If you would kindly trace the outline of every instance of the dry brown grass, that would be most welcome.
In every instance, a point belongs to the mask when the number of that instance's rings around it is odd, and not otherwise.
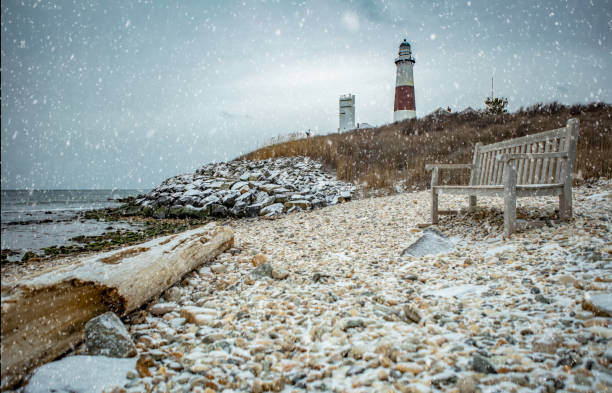
[[[497,115],[479,114],[450,114],[440,117],[428,116],[420,119],[394,123],[373,129],[293,140],[264,147],[247,154],[239,159],[263,159],[287,156],[307,156],[320,161],[335,169],[341,180],[363,183],[369,188],[389,188],[402,179],[409,185],[424,187],[429,184],[430,174],[424,170],[425,163],[471,163],[474,144],[480,142],[487,144],[565,126],[567,120],[572,117],[580,118],[580,135],[577,154],[577,181],[601,177],[612,178],[612,105],[600,103],[584,105],[565,106],[554,102],[546,105],[537,104],[510,114]],[[452,174],[443,173],[440,181],[444,183],[465,183],[469,180],[467,171],[453,171]]]

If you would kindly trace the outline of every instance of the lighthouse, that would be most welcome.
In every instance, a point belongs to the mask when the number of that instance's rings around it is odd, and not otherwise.
[[[415,61],[412,56],[410,44],[404,39],[399,48],[399,55],[395,62],[397,70],[396,77],[395,99],[394,106],[394,122],[416,118],[413,68]]]

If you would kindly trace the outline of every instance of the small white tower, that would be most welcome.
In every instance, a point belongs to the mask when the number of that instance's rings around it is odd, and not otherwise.
[[[395,62],[397,70],[393,121],[395,122],[407,119],[412,119],[416,118],[413,67],[415,61],[411,54],[411,45],[404,39],[399,48],[399,55]]]
[[[355,129],[355,95],[348,94],[340,96],[339,102],[339,127],[338,131],[341,132],[350,130]]]

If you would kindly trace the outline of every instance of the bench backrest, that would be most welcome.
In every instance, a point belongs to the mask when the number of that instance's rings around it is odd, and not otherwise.
[[[571,182],[571,175],[573,171],[578,137],[578,119],[569,119],[566,127],[487,145],[476,144],[473,159],[473,168],[471,172],[470,185],[497,185],[502,184],[503,174],[503,163],[495,158],[501,154],[528,153],[561,152],[569,153],[567,161],[560,158],[531,159],[527,158],[516,160],[517,185],[544,184],[555,184]]]

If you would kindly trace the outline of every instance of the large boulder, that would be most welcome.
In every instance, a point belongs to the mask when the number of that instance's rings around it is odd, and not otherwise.
[[[126,359],[115,359],[102,356],[69,356],[42,366],[35,371],[24,390],[25,393],[73,392],[78,393],[90,393],[109,392],[116,388],[122,389],[130,380],[126,377],[130,371],[134,372],[136,365],[136,358]]]

